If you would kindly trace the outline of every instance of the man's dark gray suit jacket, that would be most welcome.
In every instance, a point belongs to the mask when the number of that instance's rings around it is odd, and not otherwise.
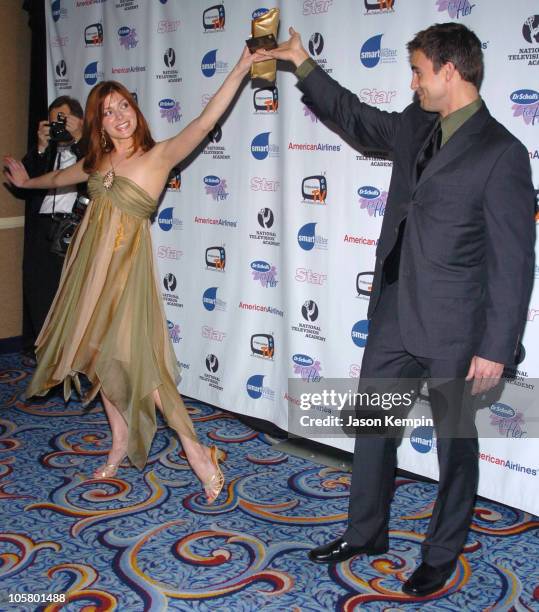
[[[393,168],[385,214],[376,254],[375,272],[368,316],[372,317],[381,294],[383,263],[395,244],[401,221],[406,218],[399,269],[398,311],[402,340],[407,351],[416,356],[443,359],[467,359],[474,355],[505,364],[513,363],[516,348],[525,323],[528,303],[533,282],[535,229],[534,216],[534,194],[528,153],[520,141],[491,116],[485,104],[463,124],[432,159],[418,181],[416,173],[417,158],[439,115],[421,110],[419,103],[412,103],[402,112],[385,112],[360,102],[356,95],[341,86],[320,68],[316,68],[297,84],[304,94],[304,101],[323,120],[330,120],[361,146],[392,152]]]

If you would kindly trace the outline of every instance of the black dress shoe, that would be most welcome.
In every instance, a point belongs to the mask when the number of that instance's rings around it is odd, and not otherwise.
[[[313,549],[309,551],[308,556],[310,560],[316,563],[334,563],[344,561],[358,554],[374,555],[386,553],[389,547],[375,548],[367,546],[353,546],[349,544],[341,538],[339,538],[326,544]]]
[[[454,563],[440,567],[435,567],[430,565],[423,561],[402,587],[403,592],[409,595],[417,597],[423,597],[440,590],[451,576],[455,567]]]

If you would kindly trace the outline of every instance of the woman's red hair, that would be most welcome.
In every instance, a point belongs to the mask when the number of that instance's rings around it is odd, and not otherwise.
[[[83,164],[84,171],[89,174],[96,171],[105,155],[113,150],[114,146],[108,135],[104,133],[106,144],[104,148],[102,141],[102,127],[104,103],[106,98],[112,93],[116,93],[126,99],[137,115],[137,126],[133,136],[133,153],[139,150],[148,151],[154,146],[155,142],[152,137],[146,120],[131,93],[120,83],[116,81],[103,81],[94,86],[88,96],[85,109],[83,129],[83,146],[86,153]]]

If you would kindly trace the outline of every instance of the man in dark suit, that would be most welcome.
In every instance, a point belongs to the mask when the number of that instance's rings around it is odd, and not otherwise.
[[[63,264],[63,257],[51,251],[51,237],[58,223],[71,212],[77,196],[77,189],[71,188],[52,191],[35,190],[26,195],[23,266],[23,350],[28,356],[33,356],[35,342],[43,324],[57,289]],[[62,95],[51,103],[48,110],[48,119],[39,122],[36,145],[29,150],[22,161],[31,177],[39,176],[58,167],[67,167],[75,163],[82,155],[79,142],[82,135],[83,109],[76,99]],[[60,124],[65,119],[65,130]],[[50,126],[54,125],[53,134]]]
[[[523,326],[532,285],[534,260],[534,196],[528,154],[524,146],[490,115],[478,92],[484,71],[481,44],[475,34],[459,23],[436,24],[417,34],[408,46],[413,77],[411,87],[417,99],[400,113],[388,113],[366,105],[317,66],[304,49],[298,33],[290,29],[291,39],[267,55],[294,62],[304,100],[322,120],[331,120],[361,146],[391,152],[394,162],[387,204],[376,256],[375,272],[369,309],[370,329],[360,373],[363,379],[429,377],[459,381],[447,395],[429,386],[431,407],[438,437],[439,491],[422,549],[422,562],[402,588],[407,594],[423,597],[441,588],[452,574],[467,537],[478,480],[478,446],[473,417],[460,404],[465,379],[471,381],[472,394],[483,393],[499,381],[505,364],[511,365]],[[388,437],[357,437],[352,476],[348,528],[342,537],[310,551],[310,560],[321,563],[339,562],[357,554],[378,554],[388,550],[388,522],[396,461],[397,439]],[[447,427],[447,420],[469,419],[467,435],[455,436]]]

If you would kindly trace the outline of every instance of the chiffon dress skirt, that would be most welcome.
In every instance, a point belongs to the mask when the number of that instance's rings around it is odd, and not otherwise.
[[[102,174],[94,173],[89,177],[88,186],[91,202],[68,250],[58,290],[36,344],[37,368],[26,392],[26,396],[45,395],[49,389],[63,382],[66,402],[70,395],[72,383],[80,390],[78,374],[83,373],[91,383],[91,389],[83,396],[83,402],[88,404],[100,390],[118,408],[128,424],[128,458],[141,470],[145,465],[156,428],[156,411],[153,394],[157,389],[168,424],[180,433],[197,440],[193,425],[177,389],[179,370],[170,339],[156,277],[151,240],[149,219],[157,207],[157,202],[131,179],[117,175],[109,190],[104,187]]]

